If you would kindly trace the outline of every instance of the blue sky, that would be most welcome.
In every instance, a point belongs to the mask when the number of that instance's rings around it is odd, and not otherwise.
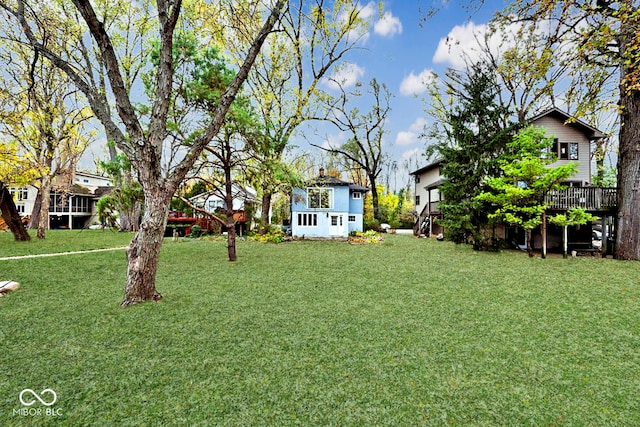
[[[467,2],[453,0],[445,3],[434,17],[425,20],[425,9],[432,4],[432,0],[384,0],[384,16],[380,15],[376,1],[361,0],[362,13],[368,14],[372,24],[369,33],[362,38],[361,48],[350,52],[345,59],[350,65],[341,77],[352,84],[359,81],[365,85],[373,78],[386,85],[392,93],[391,110],[386,126],[385,149],[398,164],[399,176],[391,183],[396,189],[405,184],[408,177],[402,166],[407,159],[411,159],[412,165],[423,166],[426,160],[420,155],[424,152],[425,142],[418,137],[428,119],[424,111],[426,107],[423,81],[433,72],[443,75],[448,67],[459,67],[461,63],[461,49],[467,54],[472,53],[474,32],[482,31],[494,13],[504,7],[504,0],[485,0],[479,9],[471,12],[460,5]],[[329,126],[322,126],[314,121],[300,127],[308,137],[316,132],[313,143],[326,145],[328,140],[337,145],[347,137]],[[101,147],[104,141],[99,141],[88,151],[80,164],[81,168],[93,170],[94,156],[105,157],[105,150]],[[321,150],[309,146],[304,138],[298,138],[293,142],[303,150],[309,150],[316,158],[323,155]],[[447,38],[457,40],[458,44],[452,47],[446,43]]]
[[[362,4],[364,8],[369,8],[373,25],[370,32],[364,38],[362,49],[349,53],[347,60],[351,65],[342,77],[344,81],[354,83],[358,80],[365,85],[373,78],[386,85],[392,93],[391,112],[386,126],[387,134],[385,140],[386,149],[401,169],[406,159],[411,159],[412,164],[422,166],[427,161],[420,155],[424,152],[425,142],[418,137],[424,126],[429,120],[424,111],[426,107],[424,81],[434,72],[442,76],[448,67],[461,67],[461,49],[467,54],[472,54],[474,38],[473,34],[482,31],[495,12],[502,9],[505,3],[500,0],[488,0],[474,13],[463,9],[458,2],[449,2],[432,18],[425,21],[420,9],[424,9],[432,3],[427,0],[388,0],[384,2],[385,15],[381,18],[374,2]],[[329,143],[339,144],[347,137],[326,126],[318,136],[327,147]],[[406,182],[406,171],[396,178],[398,188]],[[305,133],[310,132],[319,124],[315,122],[306,125]],[[447,39],[459,41],[453,46],[447,45]],[[311,148],[317,156],[321,154],[319,149]],[[301,148],[308,149],[302,142]]]

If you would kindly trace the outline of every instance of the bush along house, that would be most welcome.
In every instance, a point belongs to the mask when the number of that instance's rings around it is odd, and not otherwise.
[[[570,227],[568,236],[569,250],[590,251],[601,247],[603,253],[613,254],[612,239],[611,235],[615,227],[611,226],[616,213],[616,188],[592,186],[591,159],[592,145],[598,140],[606,137],[601,131],[575,118],[557,108],[552,108],[530,119],[530,124],[545,128],[548,135],[554,135],[552,150],[558,161],[550,166],[573,162],[578,165],[578,172],[567,182],[564,190],[554,191],[546,195],[547,216],[563,213],[572,208],[582,208],[586,211],[601,218],[597,223]],[[438,205],[442,199],[437,187],[447,178],[441,174],[441,160],[411,172],[415,182],[416,207],[418,218],[414,226],[414,233],[428,235],[445,231],[437,224],[441,214]],[[524,246],[524,230],[505,224],[496,229],[496,237],[500,237],[519,246]],[[562,245],[562,235],[560,227],[547,225],[547,250],[559,251]],[[542,235],[539,229],[533,231],[533,248],[540,250],[542,246]]]
[[[368,188],[344,181],[324,174],[324,170],[321,167],[319,176],[307,182],[305,188],[293,188],[291,204],[291,233],[293,237],[332,238],[347,238],[349,233],[363,231],[364,198]]]

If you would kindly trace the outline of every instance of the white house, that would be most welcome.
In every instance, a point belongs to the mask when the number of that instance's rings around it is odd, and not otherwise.
[[[212,190],[192,197],[188,200],[197,207],[205,210],[210,213],[214,213],[219,209],[226,209],[226,205],[220,190]],[[237,211],[245,211],[247,206],[250,204],[255,204],[258,202],[256,190],[250,187],[242,187],[234,183],[232,184],[233,202],[232,210]]]
[[[112,182],[109,178],[81,171],[75,171],[71,191],[63,192],[51,191],[49,205],[49,228],[54,229],[58,228],[69,229],[86,228],[97,219],[96,204],[104,189],[112,187]],[[18,212],[23,216],[31,216],[37,196],[38,188],[33,185],[19,187],[13,186],[8,189],[13,196]]]

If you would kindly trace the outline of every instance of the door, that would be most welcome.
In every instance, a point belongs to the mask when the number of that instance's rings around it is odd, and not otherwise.
[[[344,215],[340,214],[330,214],[329,236],[345,236],[344,221]]]

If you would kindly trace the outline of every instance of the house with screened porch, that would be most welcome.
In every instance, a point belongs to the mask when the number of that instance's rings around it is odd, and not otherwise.
[[[291,232],[293,237],[332,238],[347,238],[351,232],[363,231],[364,198],[368,188],[344,181],[324,174],[324,170],[320,169],[319,176],[307,182],[303,188],[294,188],[292,192],[291,207]]]

